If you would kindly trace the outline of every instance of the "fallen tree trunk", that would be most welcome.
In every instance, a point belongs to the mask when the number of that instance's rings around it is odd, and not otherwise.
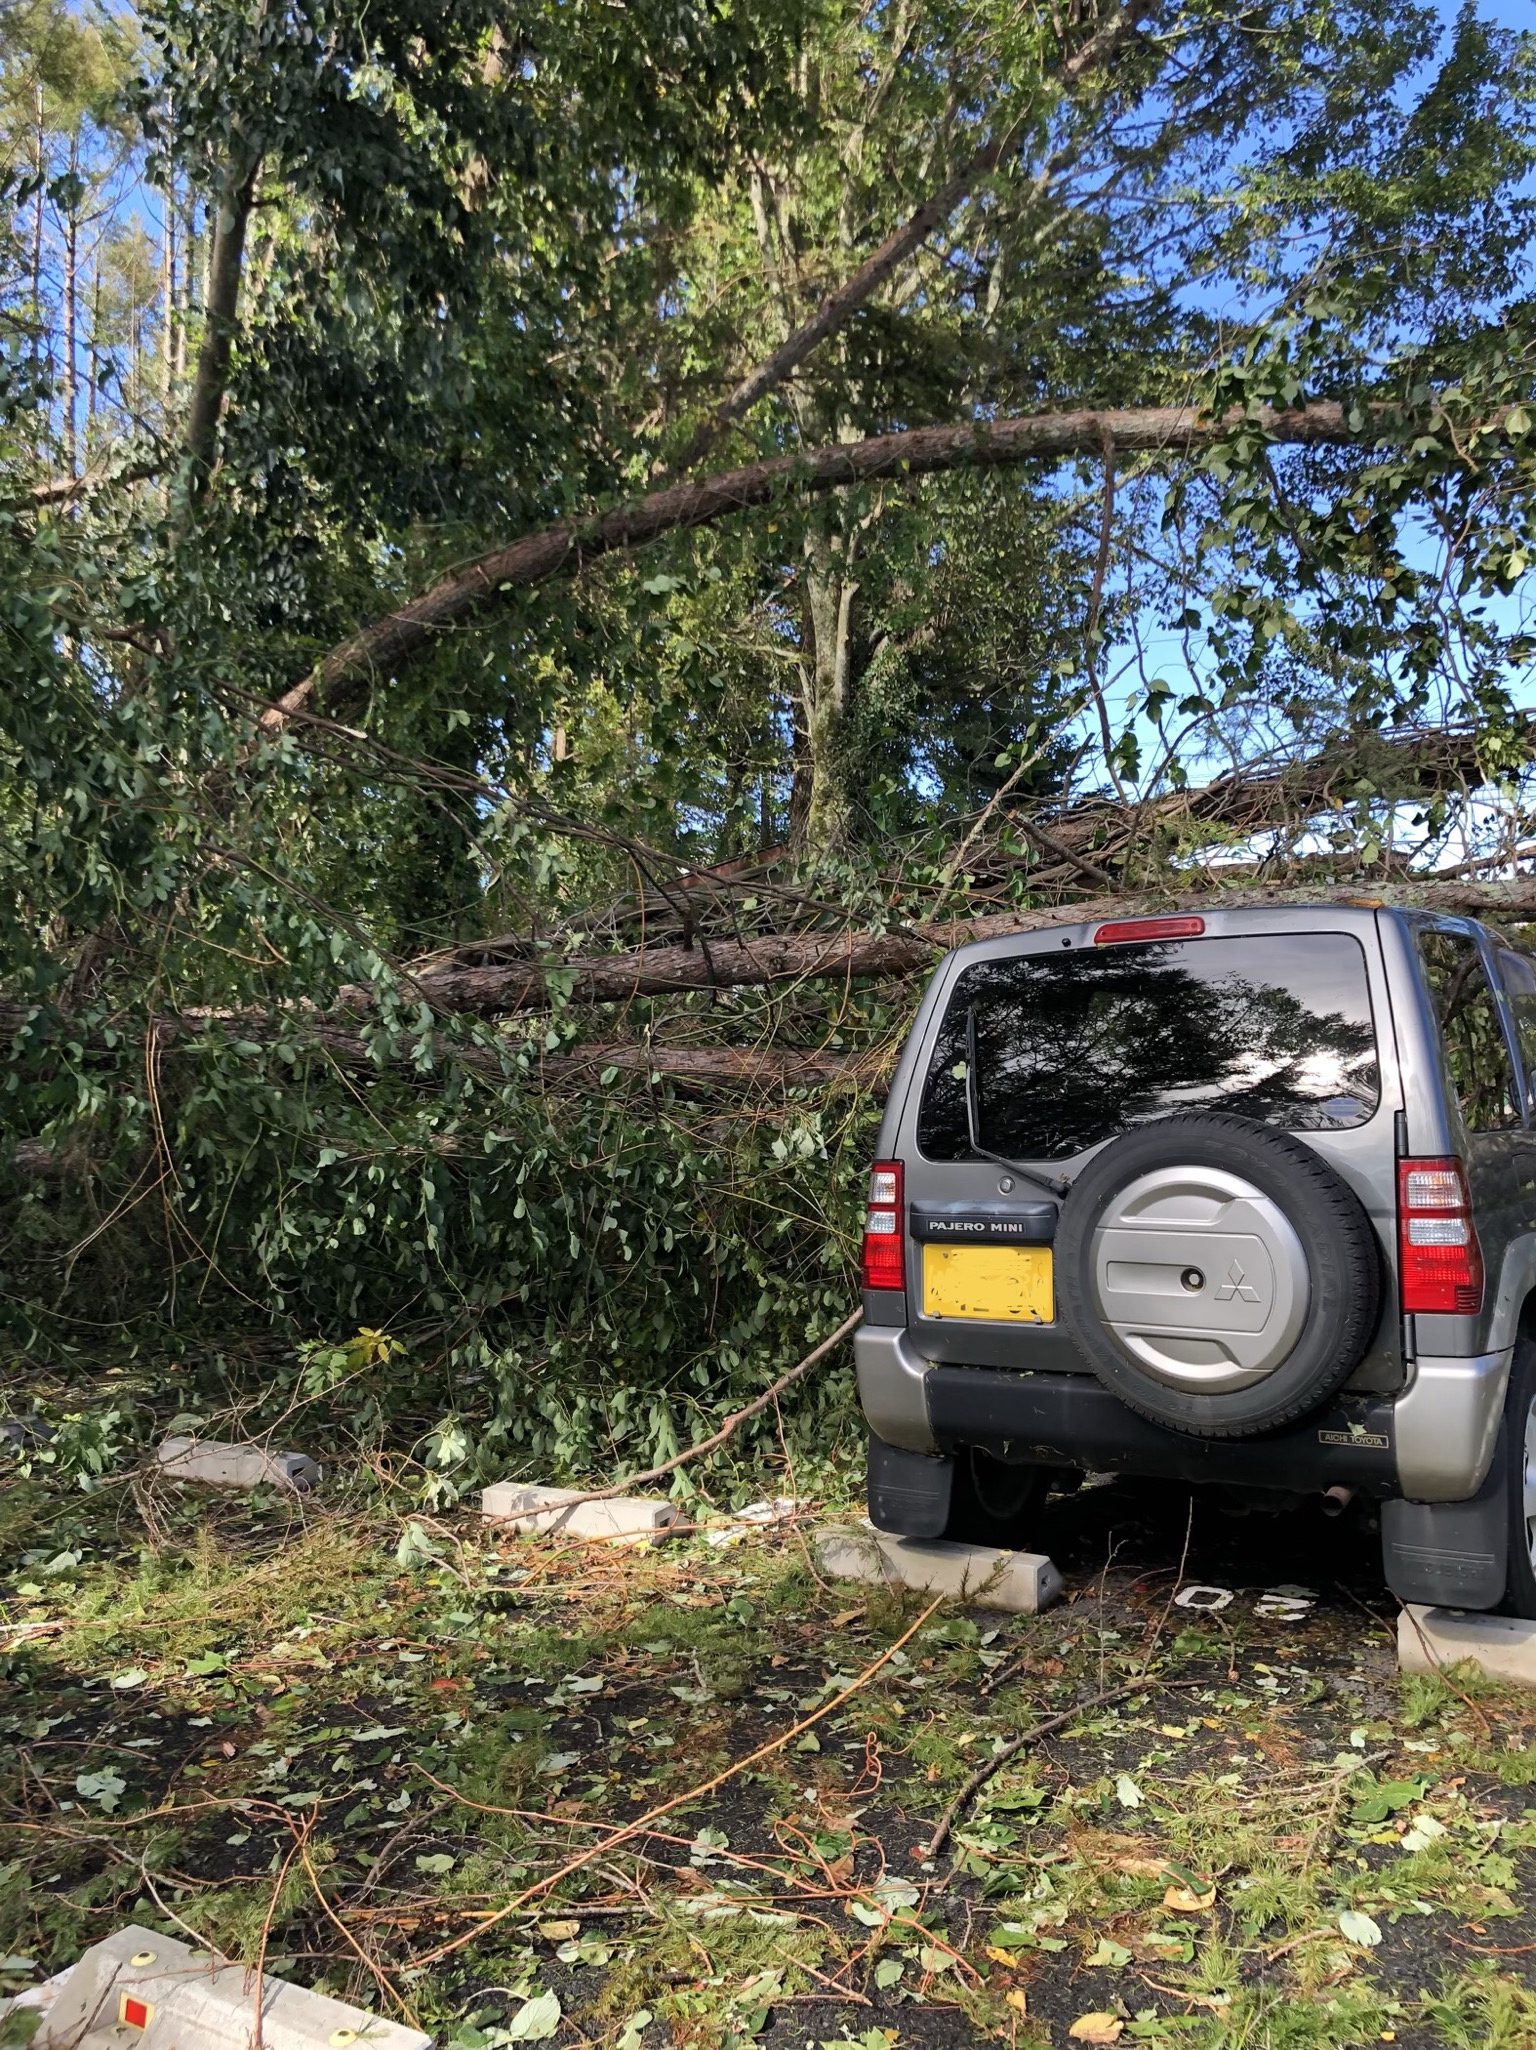
[[[1320,812],[1365,798],[1403,800],[1480,786],[1485,779],[1478,759],[1478,735],[1471,725],[1443,725],[1396,731],[1343,734],[1311,756],[1256,774],[1247,764],[1194,789],[1166,792],[1141,806],[1129,807],[1107,796],[1075,804],[1047,822],[1054,837],[1075,853],[1130,827],[1142,837],[1160,829],[1175,834],[1184,826],[1248,834],[1307,823]],[[1528,751],[1536,735],[1536,718],[1525,717],[1519,727]]]
[[[1241,428],[1272,442],[1306,446],[1369,445],[1389,428],[1393,409],[1373,405],[1363,423],[1339,402],[1322,401],[1288,410],[1235,411],[1213,419],[1186,405],[1119,409],[1089,408],[920,428],[799,451],[659,490],[588,521],[566,521],[518,538],[485,554],[330,650],[304,679],[262,714],[262,728],[273,734],[315,697],[331,705],[422,658],[440,635],[505,605],[509,594],[575,571],[605,555],[645,545],[669,533],[696,529],[777,499],[968,466],[998,467],[1030,460],[1101,454],[1107,444],[1126,454],[1178,455],[1212,446]]]
[[[1083,887],[1085,857],[1114,876],[1117,889],[1133,887],[1138,857],[1151,850],[1159,865],[1174,851],[1193,856],[1202,842],[1222,847],[1268,832],[1303,834],[1320,816],[1360,801],[1411,801],[1476,790],[1487,780],[1479,758],[1479,735],[1471,725],[1341,734],[1314,755],[1276,767],[1241,767],[1194,789],[1167,791],[1137,806],[1101,794],[1059,810],[1001,815],[1024,833],[1063,858],[1030,865],[1030,888]],[[1019,860],[978,847],[964,865],[973,880],[1016,876]],[[1536,719],[1526,716],[1519,721],[1519,738],[1528,756],[1536,743]],[[1241,879],[1262,876],[1249,864]],[[1239,872],[1227,870],[1229,884],[1239,881]]]
[[[623,1003],[636,998],[817,979],[894,978],[924,970],[946,949],[972,940],[1161,911],[1176,906],[1217,909],[1362,900],[1359,890],[1249,886],[1231,891],[1196,885],[1184,889],[1095,898],[1074,903],[931,922],[881,933],[815,932],[734,939],[699,939],[693,946],[669,945],[601,955],[438,968],[410,979],[409,989],[436,1010],[502,1014],[542,1006],[558,990],[577,1003]],[[1384,883],[1369,899],[1512,922],[1536,919],[1536,874],[1506,882],[1436,881]],[[357,1009],[372,1003],[370,991],[354,985],[339,992],[339,1003]]]

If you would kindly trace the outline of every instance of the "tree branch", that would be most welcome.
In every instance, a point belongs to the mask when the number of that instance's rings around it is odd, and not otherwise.
[[[849,278],[823,300],[809,319],[742,379],[700,424],[678,457],[666,466],[669,476],[680,476],[692,469],[729,426],[781,383],[821,344],[838,330],[983,180],[995,171],[1019,138],[1018,123],[1000,132],[890,234]],[[1068,89],[1103,68],[1135,31],[1146,8],[1135,4],[1116,16],[1060,67],[1055,79]]]
[[[1076,870],[1101,889],[1112,892],[1115,884],[1109,874],[1080,851],[1068,845],[1039,820],[1020,810],[1014,816],[1025,835],[1046,851]]]
[[[0,501],[9,510],[39,509],[71,502],[100,486],[130,484],[159,475],[168,465],[168,458],[157,455],[116,471],[109,461],[79,473],[64,474],[41,480]]]
[[[1099,897],[1079,903],[930,923],[901,933],[777,936],[751,942],[714,942],[707,950],[670,947],[570,961],[453,970],[415,979],[410,988],[442,1011],[510,1012],[548,1002],[547,974],[569,983],[574,1002],[618,1002],[637,994],[669,994],[821,976],[894,977],[928,971],[943,951],[970,941],[1182,908],[1219,910],[1340,903],[1393,904],[1513,923],[1536,922],[1536,874],[1501,882],[1395,881],[1362,898],[1358,887],[1252,887]],[[634,1041],[580,1044],[565,1052],[541,1055],[526,1073],[528,1090],[592,1088],[609,1068],[647,1083],[661,1079],[683,1098],[719,1091],[759,1096],[793,1089],[857,1087],[881,1096],[895,1054],[892,1046],[845,1054],[771,1047],[672,1046]],[[194,1043],[212,1032],[261,1046],[281,1044],[290,1060],[312,1059],[376,1078],[382,1069],[437,1086],[406,1053],[383,1060],[347,1013],[371,1002],[370,990],[342,990],[337,1012],[320,1012],[309,1004],[269,1009],[159,1013],[146,1022],[143,1036],[160,1048]],[[26,1178],[62,1182],[92,1172],[90,1145],[75,1132],[61,1145],[21,1136],[0,1153],[0,1162]],[[496,1047],[430,1036],[434,1062],[454,1061],[496,1083],[516,1082],[518,1074]],[[10,1041],[13,1061],[21,1034],[40,1029],[35,1055],[42,1056],[56,1024],[80,1031],[70,1016],[40,1017],[37,1006],[0,1002],[0,1037]],[[113,1045],[135,1037],[117,1020]]]
[[[582,1042],[560,1052],[539,1054],[526,1073],[532,1089],[593,1089],[609,1071],[644,1083],[663,1082],[682,1097],[703,1097],[717,1090],[764,1096],[793,1089],[879,1086],[889,1063],[882,1055],[767,1046],[673,1046],[650,1040]],[[189,1010],[153,1014],[143,1032],[165,1050],[212,1032],[260,1046],[278,1044],[355,1074],[378,1075],[382,1068],[420,1077],[414,1051],[380,1062],[376,1047],[359,1033],[351,1016],[339,1019],[308,1006],[276,1006],[267,1010]],[[12,1163],[38,1178],[62,1179],[89,1166],[89,1157],[74,1137],[62,1149],[46,1139],[17,1137],[8,1153]],[[519,1071],[494,1047],[432,1034],[427,1042],[435,1062],[453,1061],[493,1082],[517,1081]],[[13,1038],[37,1022],[36,1008],[0,1002],[0,1038]],[[41,1024],[45,1035],[59,1022],[78,1034],[83,1029],[69,1012],[58,1012]],[[84,1042],[100,1052],[110,1044],[104,1036],[87,1035]],[[120,1020],[114,1028],[117,1041],[132,1036]]]

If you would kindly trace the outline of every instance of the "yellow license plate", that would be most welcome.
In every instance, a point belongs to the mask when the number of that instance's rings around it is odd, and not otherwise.
[[[922,1300],[924,1316],[1044,1323],[1054,1322],[1053,1257],[1050,1246],[954,1246],[929,1243],[922,1248]]]

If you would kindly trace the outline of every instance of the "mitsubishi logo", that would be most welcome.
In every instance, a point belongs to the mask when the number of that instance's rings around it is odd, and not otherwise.
[[[1246,1281],[1245,1270],[1235,1258],[1229,1266],[1225,1281],[1216,1291],[1214,1299],[1219,1302],[1236,1298],[1249,1303],[1256,1303],[1260,1300],[1257,1291]]]

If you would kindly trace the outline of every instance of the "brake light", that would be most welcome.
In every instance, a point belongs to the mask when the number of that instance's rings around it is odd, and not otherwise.
[[[1202,935],[1205,929],[1203,917],[1195,916],[1167,916],[1111,921],[1096,928],[1092,939],[1095,946],[1130,941],[1194,937]]]
[[[872,1166],[862,1245],[862,1284],[865,1289],[896,1290],[904,1289],[904,1170],[901,1161],[877,1162]]]
[[[1401,1307],[1404,1313],[1475,1314],[1481,1308],[1484,1285],[1484,1262],[1471,1215],[1470,1195],[1463,1163],[1457,1157],[1406,1159],[1399,1161],[1399,1244]]]

